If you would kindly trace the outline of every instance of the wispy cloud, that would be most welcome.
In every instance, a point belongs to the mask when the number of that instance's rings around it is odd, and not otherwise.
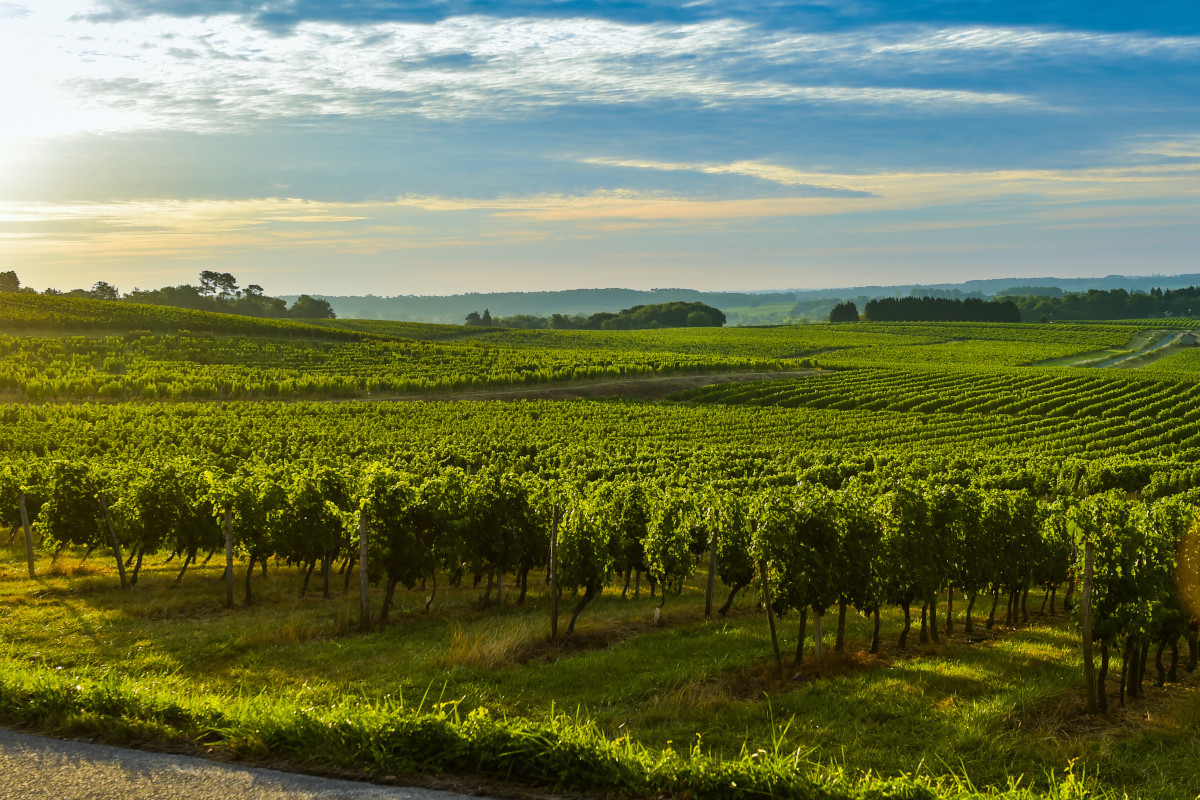
[[[926,113],[980,107],[1039,106],[1039,100],[1027,93],[966,86],[957,59],[1010,58],[1033,52],[1040,58],[1073,55],[1197,57],[1200,39],[1091,35],[1005,30],[932,31],[913,27],[808,35],[765,31],[742,21],[716,20],[687,25],[623,23],[590,19],[454,17],[431,24],[304,22],[283,35],[271,35],[236,17],[195,19],[161,18],[97,24],[34,13],[5,26],[0,43],[19,56],[34,84],[19,90],[26,103],[50,82],[60,105],[72,112],[60,127],[93,129],[162,127],[208,131],[259,119],[310,115],[373,116],[415,114],[436,119],[517,115],[568,105],[622,105],[677,101],[709,107],[741,103],[794,103],[868,107],[895,106]],[[931,72],[943,75],[942,85],[902,85],[898,75]]]
[[[886,118],[988,113],[1027,114],[1100,107],[1114,98],[1094,96],[1096,87],[1073,83],[1070,92],[1039,77],[1049,66],[1060,77],[1085,64],[1143,62],[1200,70],[1200,38],[1003,28],[890,25],[822,32],[775,31],[742,19],[714,19],[688,24],[531,17],[457,16],[426,23],[303,21],[283,32],[265,32],[245,16],[179,17],[116,14],[113,22],[95,23],[72,13],[78,7],[68,0],[48,0],[45,5],[0,23],[0,49],[13,66],[2,89],[9,120],[0,133],[0,145],[20,137],[128,130],[225,132],[279,119],[383,119],[412,116],[433,120],[511,120],[545,115],[557,109],[662,108],[672,106],[737,113],[739,109],[808,108],[817,113],[860,114]]]
[[[998,3],[991,0],[897,3],[892,0],[767,0],[639,0],[617,3],[598,3],[593,0],[444,0],[432,3],[427,0],[96,0],[86,18],[106,21],[136,19],[159,15],[201,17],[223,14],[236,15],[268,30],[286,30],[303,21],[334,21],[348,23],[395,21],[427,23],[454,16],[484,15],[496,17],[595,18],[634,23],[670,21],[680,24],[718,18],[748,19],[779,28],[837,29],[893,21],[938,23],[946,25],[971,22],[1013,26],[1034,24],[1060,29],[1165,31],[1174,34],[1197,30],[1197,13],[1188,4],[1098,4],[1084,0],[1062,0],[1052,4]]]
[[[297,199],[266,198],[249,200],[187,200],[165,199],[131,202],[76,204],[14,203],[0,204],[0,224],[37,224],[67,221],[117,229],[143,228],[166,232],[183,231],[200,234],[221,233],[258,227],[275,223],[343,223],[360,221],[365,217],[344,213],[353,205],[320,203]]]
[[[38,258],[48,264],[110,264],[152,258],[192,260],[227,256],[232,253],[285,252],[325,253],[329,256],[486,245],[546,240],[548,231],[516,230],[509,226],[450,233],[454,226],[431,224],[427,211],[439,204],[435,201],[407,200],[350,203],[320,202],[289,198],[262,198],[231,201],[158,199],[135,202],[75,204],[0,203],[0,239],[7,240],[6,253],[13,258]],[[466,202],[456,210],[479,211]]]
[[[806,171],[764,162],[688,163],[589,158],[584,162],[639,169],[745,175],[790,186],[820,187],[837,190],[838,195],[816,198],[774,198],[748,202],[710,203],[687,201],[688,207],[701,209],[738,208],[754,209],[753,214],[809,214],[832,214],[863,211],[926,208],[1000,202],[1019,196],[1036,205],[1176,198],[1193,203],[1200,192],[1200,164],[1151,164],[1120,167],[1067,170],[1015,170],[936,172],[825,173]],[[612,201],[605,199],[596,208],[612,208]]]
[[[1176,136],[1165,136],[1150,137],[1137,142],[1132,149],[1134,153],[1152,156],[1160,156],[1175,159],[1200,159],[1200,134],[1185,134]]]
[[[590,163],[668,171],[688,170],[745,175],[785,184],[837,189],[836,195],[705,199],[633,190],[479,198],[411,195],[384,201],[328,202],[282,198],[220,201],[171,199],[71,205],[24,203],[0,204],[0,234],[25,237],[16,248],[44,253],[139,254],[194,253],[234,247],[291,248],[302,245],[355,252],[538,241],[632,231],[679,224],[736,225],[762,220],[953,209],[964,217],[869,225],[871,231],[942,230],[1009,224],[1080,225],[1103,219],[1139,220],[1144,226],[1171,219],[1188,219],[1200,194],[1200,164],[1147,165],[1105,169],[851,174],[813,173],[761,162],[698,164],[589,159]]]

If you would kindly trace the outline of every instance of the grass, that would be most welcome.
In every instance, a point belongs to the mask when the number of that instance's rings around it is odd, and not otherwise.
[[[462,667],[474,669],[492,669],[512,665],[520,653],[528,649],[544,636],[544,626],[527,615],[506,617],[498,620],[485,619],[474,620],[467,624],[451,623],[451,630],[444,654],[438,663],[447,668]]]
[[[1157,344],[1174,331],[1163,329],[1147,329],[1138,332],[1132,336],[1128,343],[1123,346],[1082,353],[1040,362],[1037,366],[1062,367],[1098,367],[1119,358],[1126,359],[1113,366],[1123,368],[1136,368],[1152,362],[1177,348],[1173,345],[1136,358],[1132,356]]]
[[[787,785],[798,798],[828,780],[835,796],[940,782],[945,797],[1008,789],[1013,784],[1062,797],[1085,797],[1084,789],[1149,798],[1195,800],[1187,787],[1200,786],[1200,754],[1192,732],[1200,716],[1200,694],[1191,675],[1183,687],[1149,688],[1148,699],[1099,721],[1081,714],[1075,635],[1060,615],[971,644],[962,639],[895,652],[896,613],[884,615],[885,652],[876,658],[864,652],[870,631],[866,621],[851,617],[848,652],[815,665],[811,658],[781,681],[774,673],[764,618],[743,598],[728,619],[705,620],[698,580],[665,604],[665,625],[652,624],[653,601],[609,591],[584,613],[573,642],[547,642],[547,605],[536,580],[527,606],[483,606],[477,589],[440,587],[430,615],[423,614],[424,592],[399,592],[392,626],[369,635],[356,634],[357,597],[297,598],[300,574],[278,565],[255,579],[256,606],[224,610],[218,572],[212,565],[192,571],[176,586],[173,565],[152,559],[135,591],[122,594],[107,560],[64,554],[53,568],[43,557],[36,581],[24,577],[23,550],[0,548],[0,611],[7,619],[0,647],[0,715],[10,724],[119,741],[204,745],[235,756],[377,775],[462,771],[585,792],[614,785],[633,795],[694,793],[711,775],[742,774],[746,785]],[[447,755],[388,746],[379,737],[423,737],[443,741]],[[795,649],[795,618],[781,624],[785,653]],[[564,750],[576,753],[577,767],[548,756]]]

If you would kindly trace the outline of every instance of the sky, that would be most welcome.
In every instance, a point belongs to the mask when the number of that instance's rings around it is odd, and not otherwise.
[[[0,0],[0,270],[15,269],[24,285],[69,289],[104,280],[125,291],[194,282],[201,269],[228,272],[273,294],[428,294],[605,287],[747,290],[951,282],[976,278],[1200,273],[1200,3],[1178,2],[788,0],[522,0]]]

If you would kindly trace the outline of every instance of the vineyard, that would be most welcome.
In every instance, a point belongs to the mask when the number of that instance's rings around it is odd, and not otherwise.
[[[462,769],[580,792],[608,786],[612,759],[643,765],[621,779],[628,795],[744,796],[736,788],[800,797],[1187,797],[1200,778],[1192,742],[1152,729],[1101,749],[1068,732],[1129,713],[1187,722],[1198,651],[1200,540],[1193,528],[1200,501],[1200,409],[1186,351],[1134,371],[1038,366],[1048,361],[1127,346],[1144,328],[1120,324],[863,323],[782,328],[625,331],[473,330],[376,321],[276,322],[82,300],[0,295],[0,520],[11,533],[0,598],[13,620],[0,663],[0,714],[38,728],[92,730],[61,707],[66,672],[101,724],[134,726],[115,738],[218,739],[238,753],[285,750],[293,760],[352,766],[328,744],[305,748],[290,724],[342,732],[378,724],[444,726],[462,758],[371,755],[380,774]],[[466,389],[695,372],[784,371],[817,366],[813,375],[691,389],[663,401],[367,402],[366,397],[453,395]],[[257,691],[293,723],[269,722],[231,698]],[[571,740],[588,768],[579,774],[542,756]],[[529,762],[486,757],[502,738]],[[193,687],[210,704],[169,706]],[[303,716],[349,705],[337,720]],[[569,721],[546,711],[580,707]],[[944,765],[914,776],[918,762]]]
[[[1181,436],[1188,425],[1200,419],[1200,391],[1195,383],[1139,373],[1035,371],[979,372],[863,369],[833,373],[816,378],[747,385],[710,387],[679,395],[678,399],[698,402],[848,410],[911,412],[922,414],[987,414],[1018,418],[1119,419],[1146,425],[1143,441],[1153,447],[1154,427],[1157,422],[1170,422],[1170,429]]]

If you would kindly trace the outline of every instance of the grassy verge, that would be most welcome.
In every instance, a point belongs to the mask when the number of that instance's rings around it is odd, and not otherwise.
[[[55,567],[42,560],[37,581],[22,577],[22,551],[0,549],[0,610],[7,620],[0,643],[0,717],[9,725],[109,741],[214,749],[218,754],[375,778],[434,773],[482,775],[544,788],[641,796],[743,797],[759,793],[789,797],[1098,797],[1195,798],[1186,787],[1200,785],[1200,760],[1193,734],[1200,714],[1194,683],[1149,690],[1149,699],[1101,721],[1079,713],[1074,635],[1059,617],[971,642],[961,635],[949,642],[895,652],[896,617],[885,617],[886,652],[876,658],[864,653],[870,626],[852,618],[846,654],[789,670],[785,680],[774,677],[765,623],[746,600],[727,620],[704,620],[698,582],[665,604],[666,626],[652,625],[652,601],[609,591],[581,619],[579,634],[571,643],[546,642],[546,605],[535,582],[527,605],[483,606],[477,589],[440,587],[432,614],[423,616],[424,593],[404,594],[393,626],[369,635],[354,634],[354,597],[296,597],[300,575],[277,566],[255,579],[256,606],[224,611],[218,573],[211,565],[174,582],[174,564],[151,563],[133,593],[121,593],[107,564],[64,554]],[[784,620],[784,646],[795,649],[795,620]]]
[[[1134,335],[1124,347],[1104,349],[1046,361],[1038,362],[1035,366],[1070,367],[1098,367],[1120,358],[1128,359],[1113,366],[1124,368],[1141,366],[1163,356],[1174,347],[1147,353],[1134,359],[1133,355],[1153,346],[1175,331],[1162,329],[1142,330]]]
[[[43,672],[35,675],[21,665],[0,662],[0,717],[8,723],[66,736],[86,736],[120,744],[188,744],[222,748],[235,758],[264,759],[309,770],[348,770],[364,778],[382,777],[391,780],[407,774],[451,771],[470,776],[487,776],[552,789],[631,797],[745,798],[763,796],[809,800],[1007,798],[1099,798],[1108,794],[1094,790],[1084,777],[1072,771],[1055,778],[1044,788],[1019,786],[1019,781],[1000,791],[977,790],[964,778],[906,775],[894,778],[851,776],[844,770],[823,767],[779,748],[724,758],[704,752],[698,739],[688,751],[648,748],[626,738],[609,739],[593,724],[576,716],[552,715],[543,720],[495,718],[482,708],[461,716],[458,702],[436,702],[411,708],[398,701],[353,700],[322,707],[302,707],[268,695],[196,697],[170,687],[124,679],[91,680]]]

